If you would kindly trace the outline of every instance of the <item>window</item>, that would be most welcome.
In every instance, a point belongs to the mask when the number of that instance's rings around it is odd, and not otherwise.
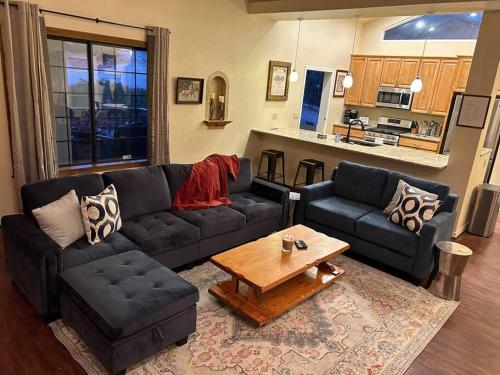
[[[476,40],[477,38],[482,17],[482,13],[466,13],[464,14],[439,14],[427,15],[415,18],[407,22],[391,27],[384,31],[383,40],[422,40],[426,39],[431,40]]]
[[[83,164],[95,164],[123,160],[139,160],[147,158],[147,52],[143,49],[103,44],[86,41],[49,37],[48,43],[52,85],[54,111],[56,119],[56,137],[59,166],[69,166]]]
[[[332,72],[316,69],[306,69],[306,76],[303,95],[300,119],[300,129],[314,131],[322,132],[326,123],[326,118],[328,111],[329,100],[331,91],[332,76],[333,76]]]

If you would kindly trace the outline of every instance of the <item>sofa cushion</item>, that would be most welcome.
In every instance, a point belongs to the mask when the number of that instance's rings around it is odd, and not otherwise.
[[[399,180],[401,180],[412,186],[430,193],[437,195],[440,201],[445,202],[448,196],[450,191],[449,186],[435,182],[418,178],[411,176],[398,172],[390,171],[388,175],[387,183],[383,195],[381,208],[385,208],[391,200],[398,186]]]
[[[98,259],[133,250],[140,250],[139,246],[134,243],[119,232],[115,232],[106,237],[104,240],[95,245],[90,245],[86,238],[82,238],[69,246],[62,253],[62,268],[65,269],[77,266]]]
[[[387,202],[383,207],[381,203],[389,171],[383,169],[342,161],[338,167],[335,178],[335,194],[342,197],[376,207],[381,208],[386,207]]]
[[[245,215],[247,224],[251,224],[269,219],[283,215],[282,214],[282,206],[275,202],[261,197],[252,193],[245,192],[234,194],[230,194],[229,198],[232,202],[230,208],[238,211]]]
[[[376,210],[378,208],[355,201],[335,196],[330,197],[314,201],[306,208],[306,218],[320,224],[325,225],[349,234],[354,234],[357,220],[371,212]]]
[[[120,170],[104,173],[103,178],[107,186],[113,184],[117,191],[121,214],[123,220],[156,212],[170,210],[172,201],[167,180],[160,165],[147,167]]]
[[[46,205],[57,200],[72,190],[76,190],[75,191],[79,201],[82,196],[89,195],[95,195],[100,193],[105,187],[101,175],[97,174],[82,174],[84,175],[61,177],[30,183],[25,185],[21,188],[21,192],[24,214],[28,217],[33,220],[32,210]]]
[[[238,230],[245,225],[246,220],[244,215],[237,211],[225,206],[218,206],[205,209],[195,210],[188,210],[172,211],[173,214],[177,216],[200,229],[200,237],[203,239]]]
[[[406,229],[387,220],[387,216],[382,210],[378,210],[368,214],[359,219],[356,226],[355,235],[360,238],[405,255],[408,256],[415,257],[419,241],[419,237]]]
[[[139,251],[131,251],[101,259],[60,272],[60,283],[62,292],[70,297],[82,312],[104,332],[106,336],[114,340],[138,333],[172,316],[193,306],[198,301],[199,295],[197,289],[174,272]]]
[[[233,178],[228,178],[228,182],[229,194],[233,194],[245,192],[249,191],[251,186],[253,177],[252,172],[252,163],[251,159],[247,158],[240,158],[240,168],[236,180],[231,179]]]
[[[169,212],[164,211],[128,219],[124,221],[121,229],[122,233],[134,242],[138,244],[147,255],[155,255],[196,243],[200,238],[200,232],[199,228],[177,217]]]
[[[162,167],[167,178],[172,198],[174,198],[177,191],[185,180],[189,177],[192,168],[192,164],[166,164],[161,166]]]

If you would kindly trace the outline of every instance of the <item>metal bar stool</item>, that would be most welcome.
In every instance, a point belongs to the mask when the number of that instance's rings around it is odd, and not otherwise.
[[[284,185],[285,183],[285,169],[284,152],[279,150],[271,149],[266,149],[261,152],[261,154],[257,176],[258,177],[274,182],[276,178],[281,178]],[[262,165],[264,158],[267,158],[267,171],[262,172]],[[276,173],[277,162],[281,159],[281,173]]]
[[[324,162],[318,160],[312,159],[304,159],[300,160],[298,166],[295,177],[293,187],[295,187],[313,184],[315,175],[317,170],[321,170],[321,177],[324,182]],[[297,183],[297,179],[301,168],[306,168],[306,178],[304,183]]]

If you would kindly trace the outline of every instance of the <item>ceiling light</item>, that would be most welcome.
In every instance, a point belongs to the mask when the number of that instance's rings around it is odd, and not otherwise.
[[[296,70],[294,68],[289,77],[290,82],[296,82],[298,79],[298,74]]]
[[[289,77],[290,82],[295,82],[299,79],[298,74],[296,70],[297,60],[298,51],[299,47],[300,36],[301,30],[301,22],[304,20],[301,18],[297,18],[297,19],[299,22],[298,31],[296,48],[296,52],[294,64],[294,67]]]
[[[435,28],[433,27],[429,27],[428,31],[431,32],[435,30]]]
[[[353,78],[351,74],[352,73],[348,73],[345,77],[343,81],[343,84],[344,88],[351,88],[353,84]]]
[[[479,14],[475,12],[474,12],[472,13],[470,13],[470,17],[475,17]]]
[[[416,76],[416,77],[411,84],[410,88],[411,92],[416,93],[420,92],[421,91],[423,87],[423,83],[420,77],[420,71],[421,63],[419,67],[419,71]],[[422,59],[425,55],[425,51],[427,42],[427,39],[425,39],[424,44],[422,55]]]
[[[352,87],[353,83],[353,78],[351,73],[349,72],[348,72],[343,81],[343,86],[348,89]],[[351,56],[354,52],[355,43],[356,39],[358,26],[359,20],[359,16],[356,16],[356,23],[354,36],[353,41]]]

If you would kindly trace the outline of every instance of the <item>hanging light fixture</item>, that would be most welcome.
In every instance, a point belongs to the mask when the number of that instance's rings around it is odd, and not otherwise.
[[[419,66],[419,71],[416,76],[414,80],[412,82],[410,88],[411,92],[416,93],[420,92],[421,91],[423,87],[423,83],[420,76],[421,63]],[[422,53],[422,59],[423,57],[424,59],[427,42],[428,33],[432,32],[434,29],[434,27],[430,27],[430,21],[428,27],[427,25],[427,30],[426,37],[424,40],[423,52]],[[430,13],[426,15],[431,15],[431,13]],[[424,21],[420,21],[418,22],[422,22]]]
[[[300,36],[301,30],[301,23],[303,20],[303,18],[297,18],[297,19],[299,22],[297,39],[296,50],[294,65],[294,67],[289,77],[291,83],[292,82],[296,82],[298,79],[298,74],[296,70],[297,60],[298,51],[299,47]]]
[[[353,78],[351,72],[349,71],[343,81],[343,86],[348,89],[352,87],[353,83]],[[355,32],[353,40],[352,50],[351,55],[354,53],[354,50],[357,33],[358,26],[359,20],[359,16],[355,16],[356,20]]]

